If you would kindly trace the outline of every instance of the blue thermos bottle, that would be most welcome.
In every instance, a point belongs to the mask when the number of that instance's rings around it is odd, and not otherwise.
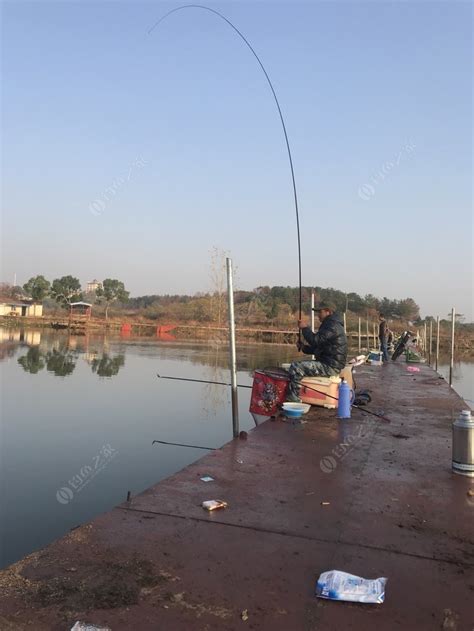
[[[338,412],[337,414],[338,418],[345,419],[351,418],[351,406],[354,397],[354,393],[346,381],[342,380],[339,386],[338,393]]]

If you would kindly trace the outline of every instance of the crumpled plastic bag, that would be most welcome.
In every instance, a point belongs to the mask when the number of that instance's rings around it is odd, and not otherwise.
[[[373,579],[366,579],[337,570],[332,570],[321,574],[316,585],[316,595],[321,598],[344,601],[365,603],[380,604],[384,602],[385,594],[385,585],[388,579],[384,577]]]

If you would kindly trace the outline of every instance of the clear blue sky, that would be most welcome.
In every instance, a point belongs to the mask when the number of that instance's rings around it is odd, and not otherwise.
[[[50,279],[67,274],[79,277],[83,283],[94,278],[120,278],[133,295],[156,293],[191,293],[209,290],[210,251],[213,246],[229,251],[238,270],[237,287],[248,290],[260,285],[298,285],[296,228],[288,161],[278,115],[263,74],[248,49],[224,22],[206,11],[191,9],[172,15],[149,35],[148,31],[160,16],[180,4],[156,2],[4,2],[2,6],[3,72],[3,250],[2,280],[23,282],[40,272]],[[267,68],[281,103],[292,148],[300,202],[303,283],[391,297],[414,297],[424,314],[445,316],[453,305],[472,320],[472,4],[467,2],[407,2],[249,2],[208,4],[223,13],[247,36]]]

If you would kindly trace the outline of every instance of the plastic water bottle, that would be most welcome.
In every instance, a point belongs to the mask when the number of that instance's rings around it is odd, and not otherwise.
[[[344,419],[351,418],[351,406],[353,399],[354,392],[349,386],[347,382],[343,379],[339,385],[338,394],[338,418]]]

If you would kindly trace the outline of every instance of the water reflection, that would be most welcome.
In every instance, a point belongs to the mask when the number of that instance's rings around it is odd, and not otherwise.
[[[109,349],[110,342],[107,336],[60,334],[47,331],[24,331],[4,329],[0,329],[0,360],[14,357],[17,352],[22,352],[25,347],[29,347],[25,354],[18,357],[17,362],[25,372],[35,375],[44,370],[58,377],[66,377],[72,375],[80,358],[90,365],[92,373],[100,377],[115,377],[125,365],[125,353],[112,354]]]
[[[57,376],[64,377],[72,374],[76,366],[77,360],[77,355],[69,351],[61,351],[54,349],[45,355],[46,365],[47,370]]]
[[[183,342],[165,342],[156,338],[125,337],[100,334],[70,335],[68,331],[43,329],[33,336],[17,331],[5,331],[1,339],[5,360],[0,363],[3,390],[0,453],[0,567],[18,559],[124,500],[128,490],[136,494],[203,455],[201,450],[153,443],[154,439],[173,443],[219,447],[232,437],[232,421],[228,387],[157,379],[157,373],[178,377],[230,382],[227,345]],[[261,356],[262,349],[251,349],[239,348],[238,383],[250,383],[253,365],[285,361],[287,348],[265,348],[268,354],[279,355],[273,359]],[[249,390],[239,388],[239,413],[241,430],[247,430],[255,424],[248,413]],[[96,459],[109,444],[117,456],[95,469]],[[92,463],[97,474],[89,476]]]
[[[125,355],[123,354],[111,356],[106,353],[102,357],[93,359],[91,363],[92,372],[96,373],[99,377],[111,377],[117,375],[121,367],[123,367],[125,363]]]
[[[28,350],[26,354],[18,359],[18,364],[27,372],[33,374],[37,374],[41,370],[43,370],[46,364],[45,357],[41,352],[38,347],[33,347]]]
[[[28,345],[36,345],[40,343],[41,337],[41,330],[28,330],[0,327],[0,345],[16,343],[17,345],[20,343],[24,343]]]
[[[28,374],[37,374],[43,370],[61,378],[72,375],[80,359],[89,364],[92,372],[102,378],[114,378],[125,365],[125,350],[135,348],[143,356],[155,357],[158,349],[163,360],[175,358],[177,349],[181,348],[190,364],[204,367],[201,378],[210,382],[230,382],[229,352],[226,340],[217,338],[205,341],[166,343],[162,337],[134,336],[130,332],[116,336],[89,332],[72,334],[68,331],[54,331],[49,329],[25,330],[0,327],[0,362],[12,358],[27,347],[26,353],[18,358],[18,364]],[[298,354],[292,345],[276,346],[251,344],[239,347],[237,369],[251,377],[254,370],[298,358]],[[454,365],[453,387],[469,401],[474,401],[474,393],[472,389],[474,364],[472,353],[459,355]],[[229,392],[227,388],[210,383],[202,391],[201,409],[208,414],[216,414],[229,400]],[[447,378],[449,371],[449,358],[441,354],[438,371]],[[269,357],[278,357],[278,361],[269,361]],[[269,354],[269,347],[274,349]]]
[[[88,332],[82,333],[48,329],[28,330],[9,329],[0,327],[0,361],[16,355],[26,350],[19,358],[18,364],[27,372],[35,375],[45,367],[55,374],[59,373],[72,374],[79,358],[88,363],[95,374],[99,376],[115,376],[124,365],[126,349],[136,348],[144,356],[155,357],[158,346],[160,349],[160,356],[164,359],[175,357],[176,350],[182,348],[191,364],[206,366],[206,378],[210,381],[229,381],[229,352],[227,342],[218,339],[206,341],[166,343],[163,338],[126,335],[114,336]],[[239,346],[238,363],[237,368],[251,375],[254,369],[279,362],[269,362],[268,345]],[[298,355],[293,346],[274,347],[278,355],[278,361],[290,361]],[[31,349],[37,347],[36,352]],[[110,352],[113,346],[114,353]]]
[[[463,354],[459,360],[454,362],[452,378],[453,378],[453,387],[460,396],[462,396],[472,409],[474,409],[474,358],[471,354]],[[449,377],[450,366],[448,357],[442,355],[439,362],[438,371],[447,381]]]
[[[31,374],[36,374],[45,368],[56,376],[63,377],[70,375],[74,372],[78,360],[81,356],[86,362],[90,364],[92,372],[96,374],[100,377],[109,377],[116,376],[121,368],[125,365],[125,354],[110,355],[107,353],[100,355],[88,353],[81,353],[67,349],[63,350],[53,349],[43,354],[38,347],[32,347],[21,357],[17,360],[19,365],[27,372]]]
[[[0,361],[2,361],[14,357],[18,348],[22,345],[31,346],[35,346],[39,344],[41,339],[41,332],[36,330],[31,330],[23,331],[23,330],[0,327]]]
[[[224,382],[229,381],[228,369],[227,372],[224,367],[228,368],[229,358],[229,354],[226,347],[217,339],[210,342],[206,352],[206,356],[203,362],[205,367],[203,378],[210,382]],[[218,410],[222,408],[229,400],[229,390],[224,386],[211,383],[205,385],[202,392],[202,409],[208,415],[216,415]],[[223,363],[224,357],[224,350],[227,364]]]

